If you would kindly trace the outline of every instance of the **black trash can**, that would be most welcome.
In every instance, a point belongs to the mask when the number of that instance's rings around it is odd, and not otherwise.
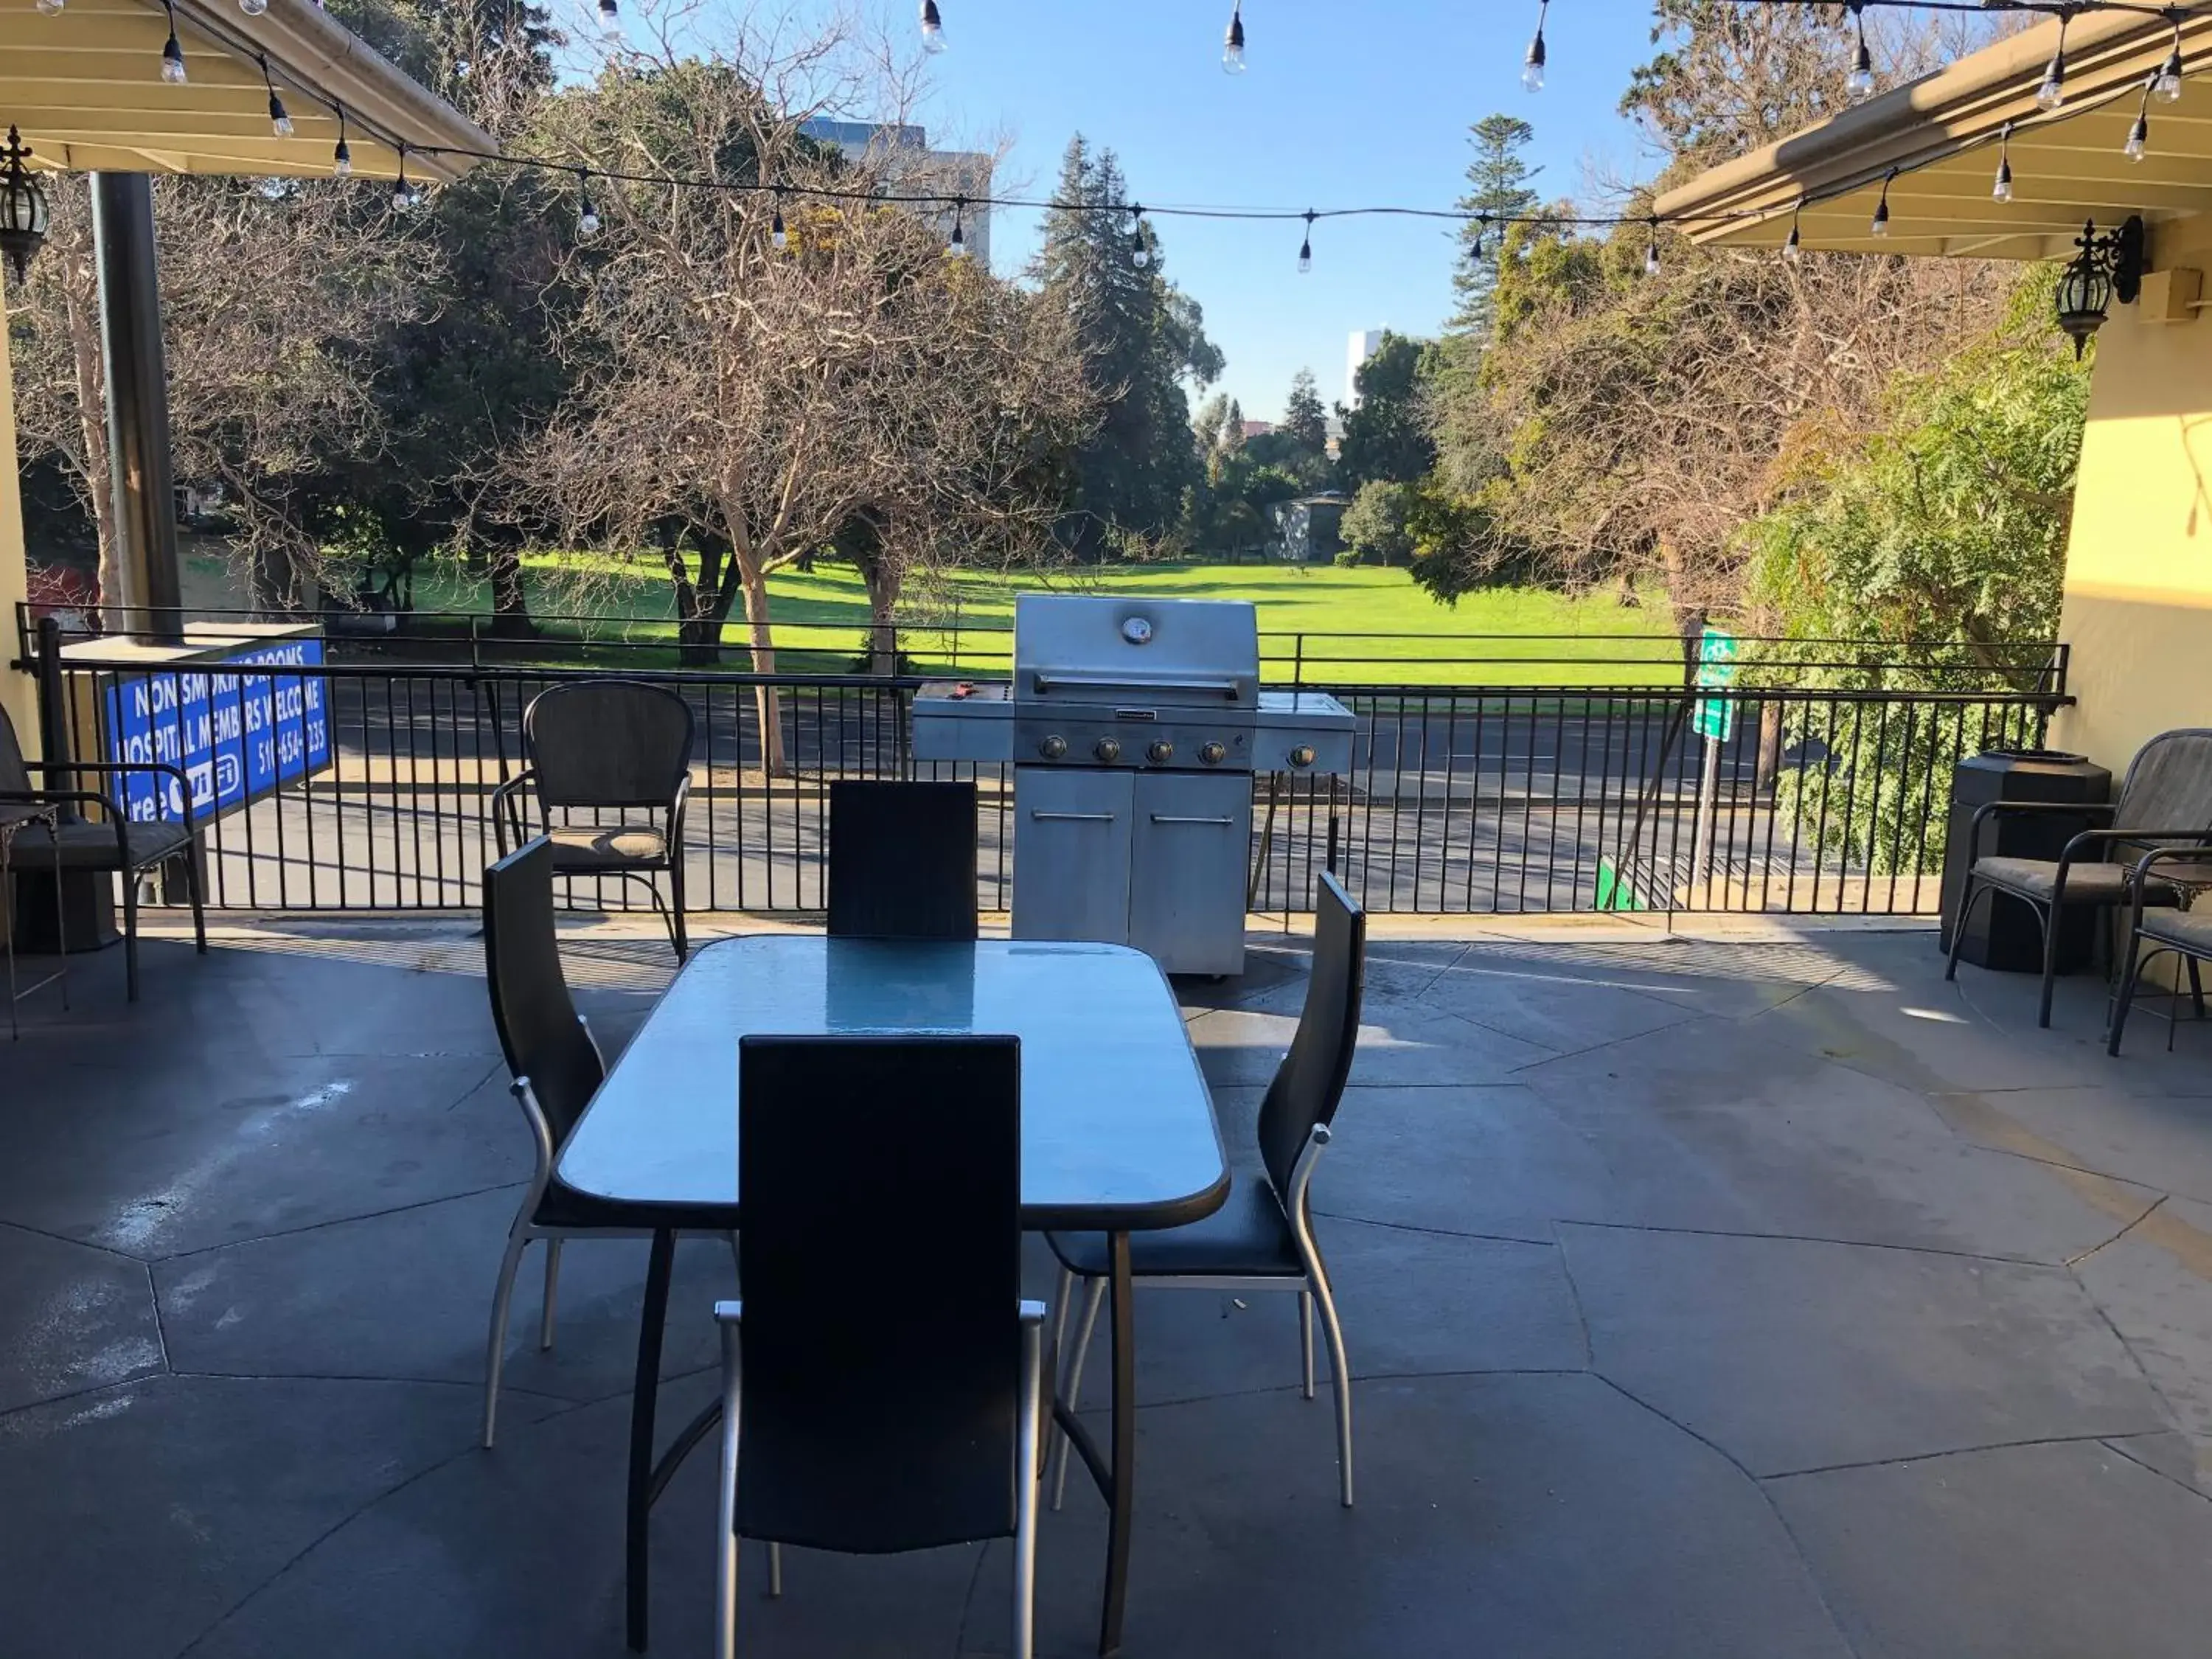
[[[1977,808],[1996,800],[2103,805],[2110,798],[2111,774],[2081,756],[2056,750],[1999,750],[1969,757],[1954,767],[1942,890],[1940,943],[1948,951],[1968,867],[1975,858],[2002,855],[2057,861],[2071,837],[2101,823],[2099,813],[2050,812],[1995,817],[1984,822],[1978,846],[1968,847],[1969,828]],[[1960,960],[1993,970],[2040,973],[2043,963],[2041,934],[2035,915],[2025,902],[2001,893],[1978,901],[1960,950]],[[2096,914],[2093,907],[2071,907],[2061,919],[2057,965],[2060,973],[2085,966],[2092,953]]]

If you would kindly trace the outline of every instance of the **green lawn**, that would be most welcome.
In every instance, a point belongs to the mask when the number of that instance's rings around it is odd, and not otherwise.
[[[1468,595],[1454,608],[1437,604],[1401,570],[1267,565],[1153,564],[1009,574],[964,572],[934,577],[902,605],[901,647],[921,672],[1004,672],[1014,593],[1026,590],[1251,599],[1259,605],[1266,678],[1345,683],[1437,683],[1532,685],[1666,683],[1679,675],[1679,656],[1662,614],[1619,605],[1610,594],[1575,597],[1535,589],[1499,589]],[[535,555],[525,562],[532,608],[542,618],[585,612],[590,620],[545,623],[548,630],[646,643],[669,638],[672,606],[669,583],[645,568],[573,556]],[[823,562],[811,574],[784,570],[770,579],[781,668],[800,672],[849,667],[862,650],[868,611],[864,587],[852,568]],[[444,572],[416,580],[416,605],[422,611],[483,612],[489,601],[485,584]]]

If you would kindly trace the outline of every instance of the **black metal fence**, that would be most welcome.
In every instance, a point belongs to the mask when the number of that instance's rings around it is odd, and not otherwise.
[[[1354,769],[1338,777],[1257,776],[1249,903],[1257,911],[1305,909],[1318,872],[1332,866],[1373,912],[1506,913],[1614,908],[1908,914],[1936,908],[1950,766],[1983,749],[2038,747],[2063,693],[2063,654],[2045,645],[2000,668],[1866,659],[1814,641],[1822,651],[1745,677],[1798,682],[1747,687],[1330,684],[1358,720]],[[216,908],[260,911],[409,911],[473,908],[495,846],[490,795],[520,768],[520,714],[532,696],[553,683],[613,672],[669,685],[690,700],[699,723],[686,850],[690,902],[708,910],[807,913],[823,908],[828,782],[850,777],[974,777],[980,787],[981,904],[1001,911],[1011,904],[1012,768],[915,763],[908,743],[915,676],[813,675],[399,659],[334,640],[329,661],[269,672],[216,670],[208,708],[232,697],[242,713],[228,722],[252,799],[211,816],[206,829],[210,896]],[[37,660],[49,732],[88,759],[130,753],[125,696],[149,674],[145,663],[92,639]],[[268,704],[301,723],[319,714],[327,763],[285,768],[247,708],[252,687],[298,694]],[[645,904],[644,895],[612,881],[574,888],[577,903],[616,910]],[[1656,679],[1680,650],[1671,636],[1650,642]],[[247,748],[267,740],[270,764],[247,764]]]

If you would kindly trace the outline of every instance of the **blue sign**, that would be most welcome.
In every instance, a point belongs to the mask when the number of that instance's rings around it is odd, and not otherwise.
[[[122,678],[106,696],[111,759],[118,763],[161,763],[181,769],[189,785],[194,815],[204,819],[258,799],[280,785],[328,766],[331,757],[325,680],[315,677],[182,670]],[[182,820],[184,803],[175,778],[136,772],[123,778],[125,809],[132,821]],[[210,659],[224,668],[321,665],[324,642],[310,637],[246,649]]]

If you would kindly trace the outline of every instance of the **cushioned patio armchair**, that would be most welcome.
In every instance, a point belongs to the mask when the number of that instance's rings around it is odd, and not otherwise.
[[[1945,978],[1953,979],[1975,902],[2002,894],[2033,908],[2043,933],[2044,960],[2038,1025],[2050,1025],[2061,915],[2067,906],[2110,907],[2134,902],[2154,909],[2184,907],[2191,887],[2212,884],[2212,862],[2133,865],[2120,860],[2162,846],[2212,842],[2212,728],[2169,731],[2148,740],[2130,764],[2117,799],[2107,807],[2036,802],[1992,802],[1978,808],[1968,831],[1971,845],[1978,842],[1983,823],[1990,817],[2035,812],[2102,815],[2108,823],[2073,836],[2056,861],[2000,856],[1977,859],[1968,870],[1953,933]]]
[[[557,684],[534,697],[522,715],[526,770],[498,787],[491,804],[501,857],[539,834],[550,842],[555,873],[562,878],[613,878],[642,881],[666,924],[679,961],[689,954],[684,921],[684,831],[695,729],[694,713],[685,698],[664,686],[633,680],[594,680]],[[538,823],[527,825],[522,804],[525,794],[535,795]],[[657,878],[665,875],[670,893],[664,905]],[[574,820],[575,811],[589,812],[588,821]]]
[[[12,864],[21,869],[121,875],[127,997],[138,1000],[137,896],[139,877],[177,859],[183,863],[198,952],[206,953],[199,828],[195,819],[189,783],[179,767],[156,763],[46,762],[41,770],[86,777],[118,777],[131,774],[155,774],[163,780],[179,818],[133,821],[114,795],[99,790],[34,787],[12,722],[0,709],[0,805],[63,805],[95,810],[98,817],[64,819],[56,829],[36,822],[18,829],[11,842]]]

